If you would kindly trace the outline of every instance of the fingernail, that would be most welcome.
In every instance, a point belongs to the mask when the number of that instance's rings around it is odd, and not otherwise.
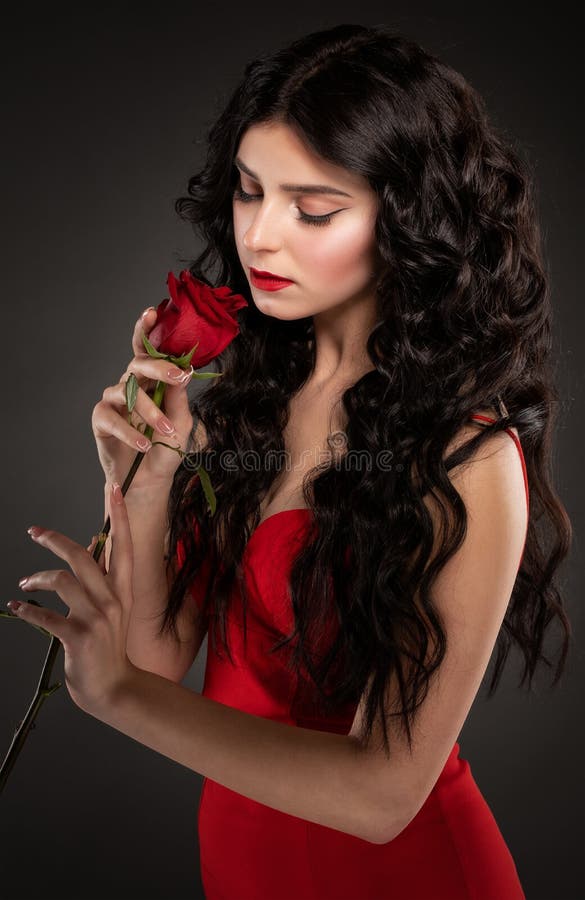
[[[27,529],[27,533],[34,539],[35,539],[42,533],[42,529],[36,526],[32,526]]]
[[[20,601],[14,600],[12,600],[7,602],[7,606],[12,610],[17,611],[21,606],[22,605]]]
[[[172,423],[168,419],[164,418],[158,423],[159,430],[166,434],[170,434],[174,433],[175,429]]]
[[[152,305],[144,310],[142,314],[142,318],[145,318],[148,314],[150,311],[154,310],[154,307]]]
[[[183,370],[182,375],[178,381],[180,385],[185,385],[191,381],[192,376],[194,369],[191,364],[187,370]]]
[[[151,445],[150,441],[144,438],[140,438],[136,440],[136,444],[140,450],[145,452],[150,449]]]

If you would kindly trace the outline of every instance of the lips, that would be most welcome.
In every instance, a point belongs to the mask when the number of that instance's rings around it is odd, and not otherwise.
[[[291,283],[291,280],[283,277],[274,273],[256,269],[250,266],[250,270],[253,275],[259,279],[267,279],[275,281],[281,281]]]
[[[292,280],[267,272],[250,267],[250,272],[252,283],[256,286],[264,290],[277,290],[294,283]]]

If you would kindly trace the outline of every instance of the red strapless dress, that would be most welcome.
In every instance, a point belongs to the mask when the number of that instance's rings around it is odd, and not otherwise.
[[[488,805],[471,774],[469,763],[460,757],[456,742],[434,787],[418,814],[395,839],[382,846],[284,813],[239,794],[205,777],[198,812],[201,875],[207,900],[525,900],[515,863]],[[243,622],[239,590],[234,586],[226,625],[235,667],[224,654],[220,659],[209,643],[203,695],[252,714],[303,727],[348,734],[357,706],[348,707],[337,718],[315,718],[301,680],[286,669],[284,653],[268,654],[272,642],[293,628],[286,586],[296,542],[301,540],[311,520],[308,508],[282,510],[268,517],[255,529],[245,549],[242,566],[250,600],[247,612],[247,646],[243,641]],[[522,448],[514,433],[509,430],[520,452],[528,501],[528,485]],[[202,603],[203,590],[195,585],[190,588],[197,603]]]

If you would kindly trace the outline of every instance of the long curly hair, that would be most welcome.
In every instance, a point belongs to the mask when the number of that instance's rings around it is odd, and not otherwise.
[[[212,517],[193,466],[179,465],[170,491],[167,572],[171,587],[159,634],[176,631],[176,618],[206,558],[211,561],[203,608],[216,650],[216,627],[231,660],[225,625],[231,585],[240,576],[242,554],[260,518],[260,504],[281,468],[285,449],[283,437],[291,399],[311,374],[316,359],[312,316],[285,322],[261,313],[254,302],[234,242],[232,202],[239,174],[232,164],[242,133],[254,123],[284,123],[322,158],[364,176],[380,201],[374,234],[383,268],[376,286],[377,320],[366,342],[373,368],[342,394],[347,452],[366,450],[370,458],[391,447],[396,466],[344,467],[335,456],[304,475],[303,497],[313,516],[308,539],[295,557],[288,582],[295,630],[278,636],[270,652],[289,651],[287,665],[307,678],[320,709],[327,715],[366,696],[363,738],[370,742],[376,717],[382,721],[384,751],[389,754],[387,716],[398,716],[411,746],[411,726],[446,651],[447,637],[432,597],[435,578],[466,537],[466,508],[448,475],[496,432],[516,426],[523,447],[530,490],[530,511],[524,554],[496,646],[497,656],[488,695],[494,694],[513,641],[525,660],[520,685],[531,684],[538,661],[553,665],[543,651],[544,633],[555,617],[562,627],[562,645],[553,686],[563,673],[572,633],[554,573],[571,548],[572,524],[551,482],[552,443],[559,402],[552,366],[552,314],[530,166],[490,122],[481,99],[463,76],[413,42],[383,26],[340,25],[304,36],[247,64],[242,78],[208,132],[206,161],[174,206],[180,217],[191,224],[204,249],[188,268],[209,286],[227,285],[249,301],[238,313],[239,334],[212,364],[223,375],[189,401],[194,418],[205,426],[206,446],[191,445],[211,479],[218,500]],[[446,457],[447,447],[475,410],[496,407],[505,412]],[[221,466],[218,461],[225,450],[237,457],[261,450],[274,466]],[[441,545],[431,561],[435,527],[423,498],[429,492],[441,500]],[[384,700],[391,677],[401,691],[398,711],[388,714]],[[330,622],[336,625],[328,646],[318,645]],[[186,548],[183,566],[175,564],[178,540]],[[354,554],[346,569],[348,544]]]

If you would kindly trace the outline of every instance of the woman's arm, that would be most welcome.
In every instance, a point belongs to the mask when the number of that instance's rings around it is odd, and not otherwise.
[[[137,670],[118,695],[102,711],[88,710],[96,718],[174,761],[247,797],[281,811],[352,835],[372,843],[388,842],[388,822],[395,815],[397,834],[404,826],[402,811],[386,809],[381,823],[378,796],[373,796],[371,780],[368,776],[370,763],[358,740],[353,737],[289,725],[235,709],[149,672]]]
[[[157,635],[169,594],[164,555],[167,532],[167,507],[169,490],[161,487],[135,489],[133,485],[126,495],[126,500],[134,551],[134,603],[127,635],[127,653],[130,660],[136,667],[161,676],[175,682],[182,680],[192,664],[199,650],[207,629],[204,619],[195,617],[197,612],[194,604],[185,603],[177,619],[177,628],[182,642],[178,644],[170,634],[163,637]]]

